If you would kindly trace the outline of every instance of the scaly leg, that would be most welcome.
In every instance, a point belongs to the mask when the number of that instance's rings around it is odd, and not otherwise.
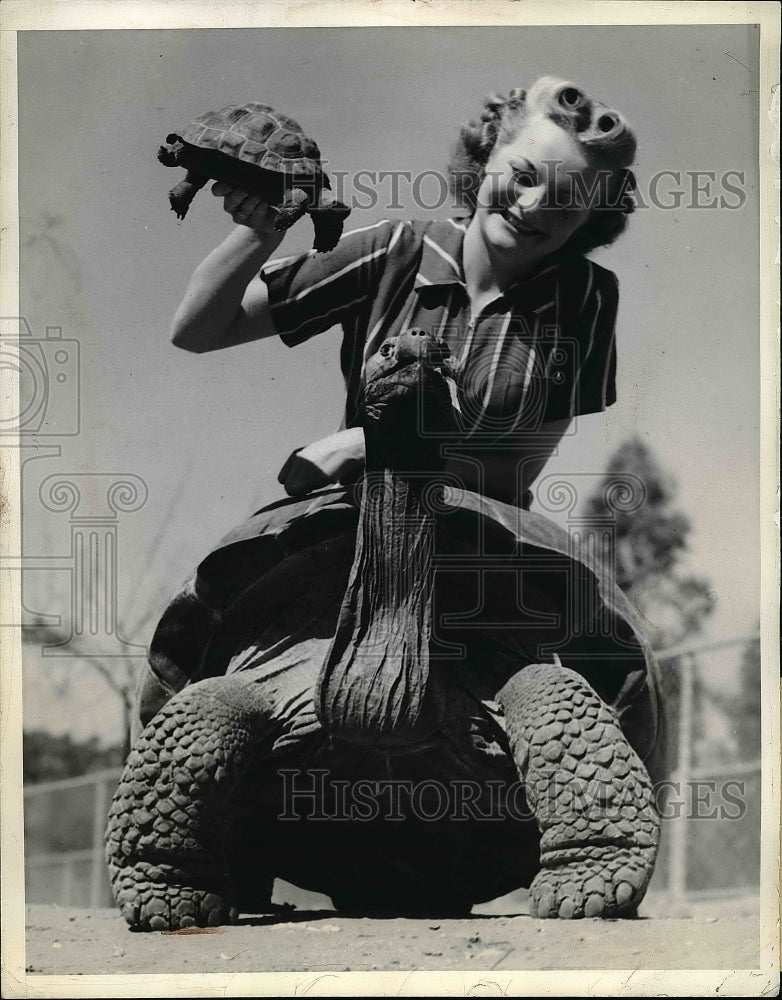
[[[209,177],[189,169],[186,178],[169,191],[169,200],[171,208],[180,220],[184,219],[191,203],[196,194],[208,181]]]
[[[301,189],[295,187],[286,191],[284,200],[278,211],[274,227],[278,231],[283,231],[288,229],[306,213],[306,209],[310,199],[308,194]]]
[[[634,915],[652,876],[659,838],[659,818],[654,808],[652,784],[644,766],[625,738],[614,714],[579,674],[561,666],[544,664],[525,667],[511,679],[497,696],[506,714],[507,732],[518,769],[541,833],[541,868],[530,888],[532,913],[539,917],[617,917]]]
[[[115,897],[128,924],[138,930],[163,930],[228,923],[235,919],[229,864],[231,829],[241,782],[250,761],[257,758],[260,745],[272,732],[271,714],[255,686],[239,676],[205,680],[178,693],[159,712],[142,733],[130,755],[111,807],[106,837],[106,856]]]

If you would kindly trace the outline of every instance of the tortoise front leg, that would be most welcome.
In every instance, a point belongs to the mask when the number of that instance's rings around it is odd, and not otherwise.
[[[615,715],[580,675],[562,666],[544,664],[525,667],[506,684],[498,696],[506,716],[507,731],[516,764],[541,833],[541,868],[530,888],[533,916],[562,918],[634,916],[653,872],[659,837],[659,818],[654,807],[652,785],[646,769],[623,735]]]
[[[234,896],[229,870],[230,837],[243,775],[271,730],[271,714],[254,685],[239,677],[223,677],[206,680],[182,690],[163,706],[138,739],[130,755],[111,806],[106,837],[106,855],[114,896],[130,927],[140,930],[163,930],[229,923],[235,919]]]
[[[193,170],[189,169],[185,178],[170,191],[168,197],[172,209],[180,220],[184,219],[191,203],[196,194],[207,182],[210,178]]]

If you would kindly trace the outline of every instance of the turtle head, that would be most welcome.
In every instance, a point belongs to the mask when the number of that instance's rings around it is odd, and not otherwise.
[[[399,395],[405,395],[415,390],[422,375],[443,379],[452,377],[450,361],[450,349],[444,341],[420,328],[409,328],[398,335],[388,338],[367,362],[365,372],[366,396],[374,402]]]
[[[177,133],[171,133],[166,138],[166,145],[161,145],[158,150],[157,157],[162,164],[169,167],[179,166],[181,161],[180,159],[184,146],[182,138]]]
[[[444,341],[420,328],[410,328],[384,342],[375,355],[368,360],[365,371],[364,400],[364,425],[387,425],[394,422],[407,428],[414,417],[419,438],[452,433],[458,430],[459,409],[453,368],[450,358],[450,349]]]

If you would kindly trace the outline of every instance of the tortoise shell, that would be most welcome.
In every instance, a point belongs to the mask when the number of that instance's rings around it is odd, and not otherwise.
[[[305,135],[298,122],[266,105],[258,103],[249,103],[245,105],[232,105],[215,112],[208,112],[193,121],[181,137],[184,142],[199,148],[215,150],[240,160],[268,170],[297,175],[318,175],[322,173],[320,150],[315,142]]]

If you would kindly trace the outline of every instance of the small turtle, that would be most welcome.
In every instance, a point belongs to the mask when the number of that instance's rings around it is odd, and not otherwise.
[[[351,210],[330,194],[330,183],[322,167],[320,151],[316,143],[306,136],[297,121],[265,104],[249,103],[245,105],[233,105],[198,117],[189,125],[183,136],[172,132],[158,151],[158,159],[166,166],[187,168],[187,177],[169,192],[169,200],[179,219],[183,219],[195,194],[210,179],[221,180],[261,196],[278,211],[274,229],[287,230],[305,213],[311,214],[315,230],[314,249],[321,252],[333,249],[340,237],[344,220]]]

